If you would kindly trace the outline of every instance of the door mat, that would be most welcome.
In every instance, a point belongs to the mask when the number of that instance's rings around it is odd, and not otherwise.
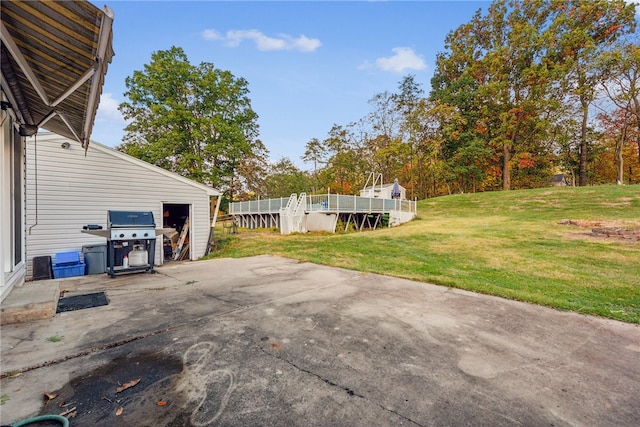
[[[98,292],[89,294],[66,297],[59,299],[56,313],[72,311],[83,309],[108,305],[108,300],[104,292]]]

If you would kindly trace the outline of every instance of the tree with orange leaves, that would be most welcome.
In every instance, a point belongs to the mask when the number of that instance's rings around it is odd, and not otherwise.
[[[635,6],[622,0],[569,0],[563,1],[562,7],[555,8],[558,12],[552,24],[553,31],[557,35],[556,42],[551,52],[555,63],[565,73],[561,84],[568,94],[573,96],[581,113],[579,173],[579,186],[587,185],[588,140],[590,109],[597,95],[598,86],[606,80],[606,73],[598,66],[600,58],[611,50],[611,46],[617,39],[635,31],[636,24],[635,15]]]
[[[633,145],[638,155],[637,159],[640,163],[640,42],[636,40],[628,40],[617,49],[613,50],[603,57],[601,64],[602,68],[608,71],[606,81],[602,86],[609,100],[617,107],[617,111],[611,115],[602,117],[601,122],[619,124],[613,128],[620,130],[619,143],[620,148],[616,151],[618,168],[617,177],[617,183],[623,183],[624,161],[622,154],[624,144]]]

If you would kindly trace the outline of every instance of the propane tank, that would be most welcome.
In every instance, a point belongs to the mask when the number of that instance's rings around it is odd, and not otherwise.
[[[143,266],[148,264],[148,252],[144,249],[144,245],[134,245],[133,250],[129,252],[129,265],[133,267],[134,266]]]

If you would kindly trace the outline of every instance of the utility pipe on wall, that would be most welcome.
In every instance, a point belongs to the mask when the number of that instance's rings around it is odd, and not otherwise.
[[[37,132],[34,136],[34,182],[35,204],[35,223],[31,226],[30,226],[28,230],[28,234],[31,235],[31,229],[38,225],[38,163],[37,158],[38,160],[37,151]]]

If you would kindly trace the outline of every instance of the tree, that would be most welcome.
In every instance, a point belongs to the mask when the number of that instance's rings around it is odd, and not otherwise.
[[[326,163],[327,150],[317,138],[313,138],[307,143],[305,147],[305,151],[301,159],[306,162],[313,162],[313,181],[314,179],[313,192],[315,193],[319,187],[320,184],[318,178],[318,166]]]
[[[494,150],[493,157],[501,160],[503,189],[522,188],[544,182],[552,165],[551,138],[562,122],[570,122],[562,114],[570,103],[577,103],[580,114],[579,174],[581,185],[586,183],[586,165],[589,158],[588,151],[590,107],[596,96],[595,88],[603,75],[597,67],[597,58],[611,47],[611,43],[619,37],[635,30],[634,7],[621,0],[564,1],[548,0],[495,0],[484,16],[479,10],[469,23],[462,25],[450,33],[445,40],[447,51],[438,55],[431,100],[454,106],[461,112],[460,131],[444,142],[444,155],[449,160],[458,158],[454,166],[457,174],[468,169],[461,167],[483,143]],[[458,97],[461,88],[466,96]]]
[[[323,144],[327,152],[327,161],[325,167],[319,172],[319,180],[322,185],[330,188],[332,192],[344,194],[353,194],[361,180],[364,184],[365,171],[363,171],[365,162],[361,147],[356,143],[354,136],[348,127],[339,126],[334,124]]]
[[[308,173],[297,168],[289,158],[282,158],[272,165],[271,165],[265,179],[264,192],[261,196],[267,198],[288,197],[292,194],[306,192],[311,188],[312,182],[312,178]]]
[[[614,114],[619,125],[617,128],[621,130],[616,147],[617,183],[622,185],[624,170],[623,148],[626,143],[635,144],[638,154],[638,161],[640,162],[640,122],[640,44],[634,41],[625,43],[618,48],[607,53],[602,59],[602,68],[608,71],[607,78],[602,86],[609,100],[616,106],[617,110]],[[610,122],[610,118],[605,118]]]
[[[556,15],[552,27],[556,36],[552,55],[557,65],[564,69],[565,75],[563,86],[577,98],[581,114],[579,172],[579,185],[583,186],[587,184],[588,136],[588,126],[590,115],[590,108],[596,96],[596,88],[605,81],[606,75],[598,65],[599,58],[610,48],[615,40],[624,35],[636,31],[635,6],[622,0],[571,0],[555,4]]]
[[[265,180],[268,174],[270,167],[268,157],[268,152],[260,140],[256,140],[254,146],[253,155],[242,157],[238,164],[236,178],[232,180],[232,184],[229,189],[229,193],[233,195],[234,200],[249,200],[258,194],[264,194],[265,190]]]
[[[355,134],[355,144],[361,152],[363,168],[369,172],[381,173],[385,180],[391,182],[393,178],[397,178],[404,165],[408,160],[409,152],[408,148],[402,139],[401,128],[402,116],[397,101],[397,95],[384,91],[373,96],[368,102],[372,108],[366,117],[354,124],[354,128],[358,130]]]
[[[411,198],[415,197],[417,183],[421,181],[421,157],[419,153],[419,137],[421,116],[419,112],[423,111],[424,92],[421,86],[415,79],[415,75],[406,75],[398,85],[399,93],[393,95],[393,100],[401,117],[400,130],[403,143],[402,151],[404,155],[404,166],[398,174],[407,183]]]
[[[635,124],[635,118],[625,109],[618,109],[612,112],[602,113],[597,116],[602,133],[600,137],[596,142],[598,147],[609,162],[608,167],[600,166],[596,172],[600,176],[606,177],[606,182],[615,181],[618,185],[636,182],[640,174],[640,162],[638,158],[639,152],[637,142],[640,135]]]
[[[440,178],[444,180],[448,192],[451,193],[451,185],[456,182],[460,192],[493,189],[497,188],[503,172],[496,163],[497,156],[493,154],[495,150],[491,143],[494,137],[489,124],[497,121],[482,115],[487,112],[481,107],[485,104],[481,99],[479,90],[480,84],[472,74],[472,69],[465,69],[459,77],[450,80],[442,72],[448,72],[444,69],[436,73],[432,80],[432,90],[430,97],[432,104],[428,114],[438,123],[438,132],[431,131],[430,142],[436,142],[441,154],[440,167]],[[441,63],[445,67],[450,66],[444,62],[444,57],[440,57]]]
[[[555,106],[552,98],[548,96],[550,89],[549,71],[543,60],[550,35],[546,32],[550,13],[548,3],[542,0],[522,1],[510,1],[499,0],[492,3],[485,17],[478,11],[470,22],[451,32],[445,40],[449,52],[438,56],[436,73],[432,82],[435,92],[431,99],[446,103],[452,102],[463,114],[459,133],[451,134],[457,138],[449,141],[453,154],[459,155],[460,161],[468,163],[483,142],[492,148],[502,164],[502,189],[512,189],[512,169],[523,153],[533,153],[545,138],[546,127],[545,114]]]
[[[575,187],[579,173],[579,149],[580,143],[579,139],[580,131],[580,122],[575,118],[577,114],[566,114],[556,122],[550,136],[551,141],[550,153],[555,156],[555,163],[556,167],[553,172],[556,173],[567,173],[570,177],[570,184]]]
[[[264,156],[266,150],[260,141],[256,139],[258,134],[257,115],[251,107],[247,80],[233,76],[229,71],[217,70],[213,64],[204,62],[196,66],[190,64],[182,48],[173,47],[168,50],[155,52],[142,71],[136,71],[125,80],[128,101],[120,104],[119,109],[129,122],[125,129],[126,133],[119,150],[199,182],[225,190],[232,199],[235,185],[234,177],[245,159]]]

